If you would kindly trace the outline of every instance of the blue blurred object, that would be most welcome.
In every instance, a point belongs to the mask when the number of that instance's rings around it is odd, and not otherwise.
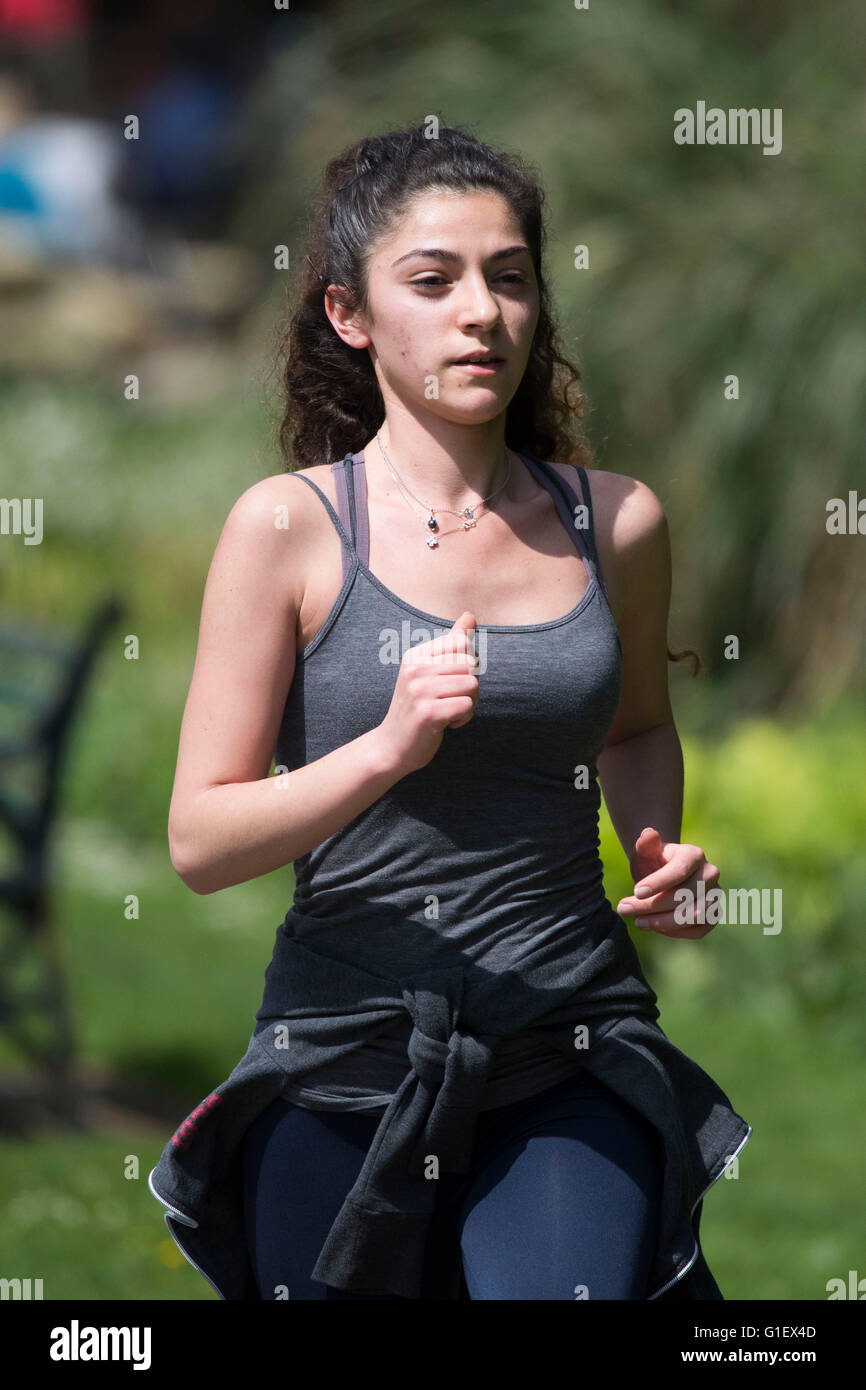
[[[140,139],[130,151],[130,173],[144,201],[166,207],[201,201],[224,190],[231,178],[230,135],[238,98],[220,74],[182,65],[164,72],[148,90],[134,99],[132,109],[140,118]]]
[[[39,214],[44,210],[44,206],[35,187],[28,179],[25,172],[9,164],[0,164],[0,208],[4,212]]]
[[[44,116],[13,127],[0,140],[0,238],[20,241],[27,250],[47,257],[54,255],[89,260],[114,259],[125,248],[133,231],[128,213],[115,200],[112,186],[121,166],[120,137],[105,124],[91,119]]]

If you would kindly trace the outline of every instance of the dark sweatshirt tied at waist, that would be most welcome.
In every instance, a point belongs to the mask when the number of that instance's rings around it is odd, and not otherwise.
[[[657,1251],[650,1283],[652,1299],[692,1268],[689,1297],[708,1297],[698,1277],[704,1269],[692,1216],[702,1197],[747,1140],[752,1128],[732,1109],[726,1095],[700,1067],[672,1044],[658,1025],[656,1001],[622,920],[607,903],[575,932],[570,954],[523,960],[519,975],[507,970],[497,975],[456,965],[393,981],[324,954],[291,934],[291,911],[278,929],[257,1022],[246,1053],[224,1083],[179,1128],[150,1175],[151,1191],[169,1208],[165,1219],[185,1225],[182,1249],[224,1299],[258,1298],[247,1252],[239,1171],[241,1140],[250,1122],[286,1083],[325,1061],[348,1053],[406,1010],[412,1021],[408,1073],[383,1116],[354,1186],[344,1200],[312,1271],[313,1278],[343,1290],[392,1292],[407,1298],[419,1298],[427,1234],[436,1199],[436,1180],[429,1172],[465,1173],[470,1165],[480,1100],[498,1038],[528,1026],[634,1106],[658,1128],[665,1147],[665,1171]],[[457,1257],[440,1297],[458,1298],[460,1267]]]

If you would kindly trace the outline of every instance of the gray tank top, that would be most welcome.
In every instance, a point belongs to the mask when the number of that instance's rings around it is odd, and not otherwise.
[[[576,605],[561,617],[533,625],[478,625],[475,644],[481,663],[479,700],[469,724],[446,731],[433,761],[399,780],[371,806],[295,863],[296,891],[284,927],[295,936],[314,938],[316,951],[391,979],[465,961],[492,973],[519,972],[522,954],[541,947],[555,958],[587,919],[613,910],[604,893],[598,834],[599,793],[596,761],[619,703],[622,649],[598,561],[587,472],[577,467],[584,505],[551,465],[521,452],[531,476],[547,489],[587,571],[588,586]],[[403,601],[371,574],[363,451],[333,463],[340,516],[310,478],[296,474],[319,495],[342,540],[343,585],[319,633],[298,656],[273,755],[277,773],[311,763],[376,727],[388,713],[400,661],[407,648],[449,632],[456,619],[431,615]],[[345,1049],[282,1094],[310,1109],[384,1110],[408,1072],[409,1015],[388,1021],[376,1041],[358,1045],[347,1035]],[[483,1110],[525,1098],[576,1074],[574,1060],[520,1032],[501,1038],[486,1088]]]

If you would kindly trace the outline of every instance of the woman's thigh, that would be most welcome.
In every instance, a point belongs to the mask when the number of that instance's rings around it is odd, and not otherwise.
[[[601,1085],[577,1086],[570,1092],[567,1083],[517,1106],[497,1130],[489,1130],[488,1157],[476,1163],[457,1218],[464,1274],[471,1300],[644,1299],[656,1248],[664,1159],[660,1137],[654,1127],[616,1094]]]
[[[390,1293],[347,1293],[310,1279],[321,1249],[346,1196],[354,1184],[379,1123],[379,1112],[312,1111],[278,1097],[253,1122],[243,1140],[244,1210],[248,1249],[262,1299],[288,1298],[294,1300],[395,1299]]]

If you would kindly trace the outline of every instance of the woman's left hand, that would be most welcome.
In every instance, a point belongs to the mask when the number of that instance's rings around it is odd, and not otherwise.
[[[699,939],[713,929],[714,923],[683,925],[683,920],[693,924],[695,919],[694,902],[699,881],[703,880],[707,892],[718,883],[720,872],[715,865],[708,863],[701,848],[694,845],[663,841],[656,828],[646,827],[635,843],[632,872],[639,875],[635,880],[636,897],[625,897],[617,905],[617,913],[635,915],[635,925],[644,930],[655,930],[667,936],[685,939]],[[688,887],[692,894],[692,903],[679,905],[674,896],[675,890]],[[646,895],[637,890],[648,890]],[[680,920],[675,919],[674,908]]]

